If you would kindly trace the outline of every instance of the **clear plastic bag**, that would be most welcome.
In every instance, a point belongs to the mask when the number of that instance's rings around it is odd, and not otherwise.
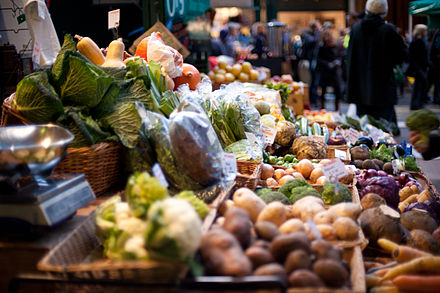
[[[172,78],[182,75],[182,71],[183,59],[182,55],[175,49],[165,44],[162,40],[159,33],[153,32],[150,37],[148,42],[147,59],[149,61],[153,60],[154,61],[160,63],[160,64],[168,75]]]

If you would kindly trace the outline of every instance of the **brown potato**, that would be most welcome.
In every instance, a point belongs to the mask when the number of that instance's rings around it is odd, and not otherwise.
[[[281,234],[280,233],[277,226],[273,223],[268,221],[258,221],[255,225],[255,229],[258,237],[265,240],[270,241],[277,236]]]
[[[288,274],[289,274],[293,271],[299,269],[310,269],[311,265],[311,261],[310,256],[308,253],[301,249],[299,249],[289,253],[284,264],[285,269]]]
[[[383,204],[387,204],[386,203],[385,199],[378,195],[374,193],[369,193],[365,195],[364,195],[361,201],[361,205],[363,210],[366,210],[370,208],[377,207]]]
[[[321,234],[322,238],[329,241],[337,240],[337,235],[336,231],[333,226],[326,224],[319,224],[321,225],[316,225],[316,227]]]
[[[323,224],[327,224],[331,225],[339,216],[336,214],[332,212],[326,210],[316,214],[313,219],[313,220],[316,225]]]
[[[275,262],[274,258],[273,257],[268,248],[267,249],[260,247],[252,246],[247,249],[245,253],[252,263],[253,269],[255,269],[261,266],[266,264]]]
[[[407,242],[409,246],[434,254],[437,254],[439,251],[439,244],[435,238],[429,233],[423,230],[417,229],[415,229],[410,232],[411,236],[412,237],[408,237]]]
[[[362,211],[361,205],[359,204],[347,202],[342,202],[344,203],[339,203],[331,207],[329,210],[330,211],[342,217],[349,217],[356,221]]]
[[[314,273],[318,276],[323,280],[325,284],[331,287],[340,287],[344,285],[349,278],[349,274],[345,267],[341,264],[343,263],[330,259],[320,259],[314,263],[313,268]]]
[[[234,235],[240,243],[242,247],[246,248],[249,244],[251,239],[251,221],[249,215],[246,210],[236,207],[232,207],[227,210],[224,216],[225,220],[223,224],[223,228]]]
[[[284,267],[277,263],[268,263],[270,264],[266,264],[259,267],[254,271],[253,275],[258,276],[278,276],[285,280],[287,279],[287,274],[284,268]]]
[[[263,210],[266,205],[266,203],[251,190],[243,187],[234,192],[233,197],[234,205],[241,208],[245,209],[249,214],[252,221],[256,222],[259,213]]]
[[[262,221],[268,221],[273,223],[277,226],[279,226],[286,221],[286,211],[284,206],[285,205],[278,201],[274,201],[274,202],[269,203],[260,213],[257,218],[257,222]]]
[[[360,229],[356,222],[351,219],[352,218],[344,217],[339,217],[333,224],[334,229],[335,227],[336,233],[338,238],[342,240],[354,240],[358,238],[359,229]]]
[[[282,234],[287,234],[298,231],[305,231],[303,222],[300,219],[292,218],[283,223],[279,228],[279,232]]]
[[[311,245],[313,254],[314,254],[317,260],[322,259],[332,259],[337,261],[341,261],[342,259],[342,255],[343,253],[341,249],[335,246],[324,240],[314,240]]]
[[[292,233],[275,237],[270,246],[270,251],[277,261],[283,262],[287,255],[292,251],[296,249],[302,249],[309,253],[311,250],[311,244],[309,239],[304,232],[297,231],[297,232]]]
[[[304,288],[313,287],[324,287],[324,284],[320,278],[313,272],[309,270],[303,269],[298,269],[300,270],[293,271],[290,275],[288,279],[289,286],[294,287]]]

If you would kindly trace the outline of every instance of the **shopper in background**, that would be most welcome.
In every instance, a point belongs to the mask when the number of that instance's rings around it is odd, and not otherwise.
[[[310,30],[304,32],[301,36],[302,41],[302,45],[301,58],[309,61],[309,66],[310,75],[309,92],[309,97],[311,105],[316,105],[318,98],[317,92],[318,82],[317,84],[318,78],[316,72],[317,59],[317,55],[319,47],[320,36],[321,34],[322,28],[321,24],[319,20],[315,20],[310,23]]]
[[[368,0],[366,3],[366,15],[352,27],[347,54],[347,96],[348,102],[356,104],[358,116],[362,116],[367,113],[376,118],[383,118],[389,121],[397,123],[394,107],[397,101],[397,95],[393,69],[395,65],[399,64],[406,58],[407,50],[400,35],[397,32],[394,26],[385,22],[384,18],[388,10],[388,5],[386,0]]]
[[[264,24],[260,23],[259,25],[258,23],[256,30],[256,34],[254,38],[254,47],[250,53],[257,54],[259,59],[264,54],[267,52],[267,37],[266,37]]]
[[[320,46],[318,50],[317,61],[317,76],[319,76],[319,81],[318,83],[321,88],[321,94],[320,98],[321,102],[321,109],[325,109],[325,96],[328,86],[332,87],[335,97],[335,111],[339,111],[339,102],[341,98],[340,77],[340,49],[337,45],[335,37],[329,29],[326,29],[322,34],[322,39]]]
[[[431,42],[430,53],[430,64],[431,82],[434,86],[433,103],[440,104],[440,29],[436,29]]]
[[[409,49],[409,62],[410,62],[407,74],[414,77],[415,79],[413,86],[412,93],[410,109],[415,110],[423,108],[423,104],[427,101],[428,85],[428,54],[426,42],[425,38],[427,31],[427,25],[419,24],[415,26],[413,34],[413,39],[410,44]]]
[[[430,160],[436,157],[440,156],[440,138],[439,134],[430,134],[429,137],[429,142],[428,146],[424,147],[420,147],[422,146],[416,144],[417,141],[421,139],[421,134],[417,131],[411,131],[410,133],[410,137],[409,139],[411,143],[418,152],[422,154],[423,158],[426,160]]]
[[[212,38],[211,41],[211,47],[212,45],[211,51],[211,55],[214,56],[225,55],[233,57],[235,56],[234,49],[234,48],[231,42],[228,42],[227,36],[228,38],[229,33],[227,29],[222,29],[220,32],[219,39],[216,39]]]

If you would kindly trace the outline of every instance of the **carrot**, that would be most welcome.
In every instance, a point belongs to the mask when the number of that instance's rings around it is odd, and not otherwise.
[[[403,245],[399,245],[396,249],[393,250],[392,255],[395,260],[400,263],[402,263],[407,262],[416,258],[432,256],[432,254],[422,251],[418,249]]]
[[[373,273],[375,276],[384,277],[388,272],[391,268],[386,268],[378,270]]]
[[[397,247],[398,249],[398,244],[395,243],[389,240],[384,238],[381,238],[377,240],[377,244],[383,249],[390,253],[394,251]]]
[[[383,280],[392,279],[400,275],[407,274],[413,274],[421,272],[430,273],[436,273],[440,274],[440,257],[421,257],[412,260],[408,262],[398,265],[392,268],[384,275]]]
[[[429,276],[407,275],[400,275],[393,279],[393,284],[401,290],[419,292],[439,292],[440,288],[440,275],[434,276]]]
[[[366,284],[367,288],[371,288],[377,286],[379,286],[381,282],[381,277],[377,276],[373,274],[368,274],[366,275],[365,276]]]

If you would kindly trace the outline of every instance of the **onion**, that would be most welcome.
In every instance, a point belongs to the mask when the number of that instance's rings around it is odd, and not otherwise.
[[[302,174],[304,178],[308,178],[313,170],[314,169],[313,165],[310,160],[306,159],[303,159],[297,164],[296,169],[297,170]]]
[[[261,169],[261,179],[264,180],[265,180],[274,176],[274,168],[269,164],[262,164]]]
[[[389,175],[385,172],[386,171],[380,170],[378,172],[377,170],[377,175],[380,176],[384,177]]]

